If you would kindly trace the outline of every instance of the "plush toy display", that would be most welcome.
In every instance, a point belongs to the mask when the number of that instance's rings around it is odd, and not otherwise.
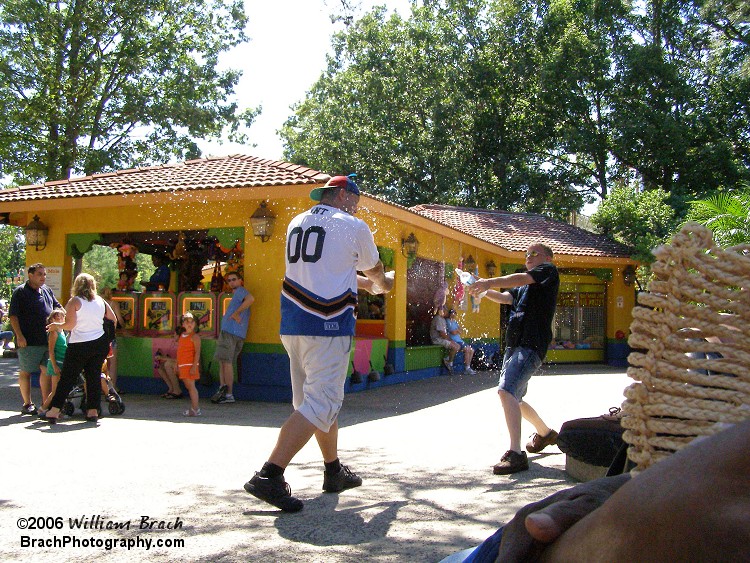
[[[119,242],[109,245],[117,250],[118,259],[119,279],[117,285],[118,291],[133,291],[138,272],[135,258],[138,252],[138,248],[134,245],[124,242]]]
[[[174,261],[184,260],[188,258],[188,254],[185,242],[185,234],[181,230],[178,236],[178,240],[173,251],[169,255],[170,259]]]

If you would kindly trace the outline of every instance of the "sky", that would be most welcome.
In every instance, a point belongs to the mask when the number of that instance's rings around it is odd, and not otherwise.
[[[276,133],[292,113],[290,106],[303,100],[308,91],[326,67],[326,56],[331,50],[331,36],[344,25],[331,23],[330,15],[339,9],[339,0],[245,0],[245,7],[249,20],[246,33],[250,41],[233,49],[222,57],[220,64],[230,68],[242,70],[243,74],[236,89],[238,102],[241,108],[262,106],[262,111],[249,130],[249,141],[256,146],[241,145],[225,141],[221,143],[202,141],[198,143],[205,156],[222,156],[232,154],[243,154],[277,160],[282,160],[283,144]],[[355,18],[375,6],[382,5],[408,19],[410,12],[410,0],[352,0],[360,6]],[[584,206],[583,213],[589,216],[597,209],[598,203]]]
[[[331,51],[331,35],[342,28],[342,24],[333,24],[329,16],[339,7],[338,0],[245,0],[245,7],[249,20],[246,33],[251,40],[225,54],[221,60],[221,65],[241,70],[243,74],[236,89],[238,102],[242,108],[262,106],[262,111],[249,130],[249,139],[256,147],[231,143],[198,142],[205,155],[219,156],[238,153],[273,159],[282,159],[283,145],[276,133],[291,114],[290,106],[304,99],[306,93],[326,68],[326,55]],[[360,0],[360,15],[375,5],[384,5],[406,18],[410,13],[410,0]]]

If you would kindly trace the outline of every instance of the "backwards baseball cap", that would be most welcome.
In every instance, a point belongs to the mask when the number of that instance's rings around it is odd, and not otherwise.
[[[311,199],[315,201],[321,201],[324,191],[329,188],[345,188],[345,190],[356,195],[360,195],[360,191],[358,187],[351,178],[344,176],[334,176],[322,187],[315,188],[310,193]]]

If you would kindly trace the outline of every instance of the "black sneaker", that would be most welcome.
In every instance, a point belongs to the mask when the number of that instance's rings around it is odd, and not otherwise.
[[[341,469],[338,473],[331,475],[327,472],[324,472],[324,476],[323,491],[328,492],[340,492],[344,490],[357,487],[362,484],[362,479],[354,473],[345,465],[341,465]]]
[[[502,457],[500,462],[493,467],[493,473],[496,475],[504,475],[514,473],[530,469],[526,452],[518,453],[512,450],[508,450]]]
[[[285,512],[295,512],[300,511],[303,507],[303,502],[295,497],[291,496],[291,490],[288,484],[284,480],[283,476],[269,478],[261,477],[257,471],[253,478],[244,485],[244,489],[250,494],[280,509]]]
[[[225,397],[228,389],[228,385],[221,385],[215,394],[211,397],[210,401],[213,403],[219,403],[223,397]]]
[[[33,402],[28,404],[24,404],[22,407],[21,412],[22,415],[36,415],[38,411],[37,410]]]

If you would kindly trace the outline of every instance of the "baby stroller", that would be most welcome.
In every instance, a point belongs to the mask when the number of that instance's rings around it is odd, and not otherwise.
[[[62,411],[68,416],[72,416],[76,410],[76,404],[78,409],[85,413],[86,409],[85,380],[82,372],[79,376],[78,384],[71,390],[67,397],[63,406]],[[125,412],[125,404],[119,394],[113,386],[109,377],[105,372],[101,373],[102,390],[108,403],[108,410],[111,415],[119,415]],[[98,411],[101,413],[101,406]]]

